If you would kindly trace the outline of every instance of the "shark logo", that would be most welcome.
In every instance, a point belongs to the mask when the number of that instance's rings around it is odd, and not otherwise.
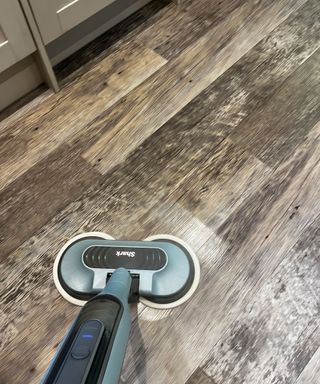
[[[120,257],[121,256],[126,256],[131,258],[135,257],[135,251],[116,251],[116,256]]]

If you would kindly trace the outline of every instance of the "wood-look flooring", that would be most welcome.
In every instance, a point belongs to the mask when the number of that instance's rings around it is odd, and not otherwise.
[[[122,239],[143,239],[151,234],[168,233],[183,238],[198,254],[202,270],[199,288],[190,301],[174,310],[158,311],[139,305],[132,309],[133,325],[121,379],[122,384],[320,384],[320,19],[320,2],[316,0],[183,0],[180,5],[167,1],[154,1],[55,68],[63,88],[60,93],[44,92],[12,114],[2,111],[0,126],[0,290],[0,384],[38,383],[77,310],[59,295],[52,280],[52,265],[58,250],[72,236],[80,232],[100,230]]]

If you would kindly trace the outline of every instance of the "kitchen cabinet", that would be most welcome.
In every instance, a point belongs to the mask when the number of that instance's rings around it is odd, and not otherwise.
[[[0,73],[32,53],[36,50],[35,45],[22,11],[18,0],[0,0]]]
[[[116,0],[34,0],[30,0],[30,4],[41,35],[44,44],[47,44],[59,37],[71,29],[109,5]]]

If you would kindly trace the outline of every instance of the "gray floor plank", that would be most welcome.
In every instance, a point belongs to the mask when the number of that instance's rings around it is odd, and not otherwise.
[[[204,366],[205,372],[218,384],[235,384],[240,382],[245,384],[294,383],[300,375],[320,345],[320,321],[318,316],[320,301],[320,280],[319,269],[320,229],[318,216],[312,224],[307,227],[296,244],[287,254],[280,265],[257,294],[211,351],[211,357]],[[310,374],[312,377],[312,370],[310,365]],[[308,380],[302,382],[310,384]]]
[[[279,164],[288,157],[303,140],[307,136],[308,132],[320,118],[320,71],[319,67],[320,57],[320,50],[318,49],[304,64],[299,67],[265,104],[259,108],[246,119],[234,130],[230,136],[231,140],[248,150],[261,160],[270,166],[275,166]]]

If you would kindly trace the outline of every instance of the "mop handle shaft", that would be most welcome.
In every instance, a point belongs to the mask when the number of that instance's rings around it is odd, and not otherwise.
[[[131,326],[130,312],[128,305],[128,300],[131,284],[131,277],[127,270],[119,268],[112,274],[103,291],[92,299],[83,307],[58,350],[41,384],[117,384],[119,380]]]

